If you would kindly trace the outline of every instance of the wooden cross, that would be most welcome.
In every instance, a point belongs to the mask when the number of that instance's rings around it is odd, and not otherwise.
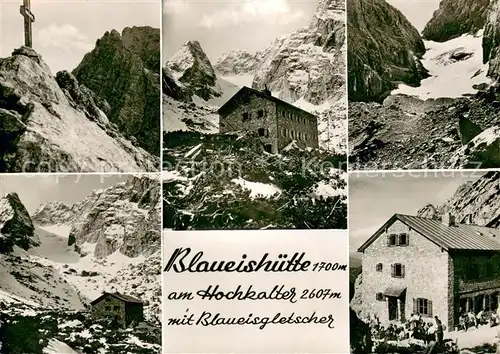
[[[20,6],[20,12],[21,14],[24,18],[24,26],[25,42],[25,46],[31,48],[32,46],[32,23],[35,22],[35,17],[31,11],[30,0],[23,0],[23,5]]]

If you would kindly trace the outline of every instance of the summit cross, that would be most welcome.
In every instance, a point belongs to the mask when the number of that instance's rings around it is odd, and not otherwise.
[[[24,30],[25,42],[25,46],[28,47],[32,48],[32,23],[35,22],[35,17],[31,11],[31,0],[23,0],[23,5],[20,6],[20,12],[21,14],[24,18]]]

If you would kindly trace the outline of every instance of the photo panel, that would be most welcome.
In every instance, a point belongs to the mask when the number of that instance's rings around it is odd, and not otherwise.
[[[349,175],[350,331],[352,353],[414,353],[418,352],[437,353],[496,353],[499,347],[498,333],[500,321],[500,171],[457,170],[453,171],[393,172],[354,172]]]
[[[163,6],[163,159],[164,227],[173,230],[266,229],[347,229],[346,172],[347,168],[346,141],[347,129],[345,5],[344,0],[284,1],[255,1],[244,2],[226,0],[222,1],[164,1]]]
[[[159,174],[53,175],[0,175],[0,300],[0,352],[5,353],[35,353],[54,354],[99,353],[161,353],[161,186]]]
[[[164,232],[163,240],[163,353],[349,353],[347,235],[346,230],[263,230],[258,232],[246,230],[226,231],[190,231]]]
[[[499,1],[407,0],[348,0],[347,5],[349,132],[349,170],[480,169],[500,168],[500,87],[498,83],[500,76]]]
[[[161,1],[96,1],[2,0],[0,24],[2,28],[0,70],[0,104],[2,125],[0,133],[0,173],[61,172],[160,172],[161,89],[160,80],[161,71],[160,54]]]

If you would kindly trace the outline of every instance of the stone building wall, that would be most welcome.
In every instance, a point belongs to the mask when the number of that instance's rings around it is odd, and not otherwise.
[[[264,146],[268,144],[272,146],[272,152],[275,153],[278,151],[277,137],[276,112],[276,105],[274,102],[254,94],[246,93],[239,97],[240,101],[236,103],[233,110],[228,115],[220,117],[220,132],[225,133],[239,131],[245,131],[255,135],[261,140]],[[264,129],[264,136],[259,136],[259,129]],[[244,119],[244,114],[248,114],[248,119]],[[259,117],[261,111],[263,116]]]
[[[111,318],[111,319],[116,317],[118,321],[120,326],[125,327],[125,303],[122,301],[111,296],[107,296],[102,299],[96,304],[92,305],[91,312],[92,318],[96,319],[103,318]]]
[[[303,111],[284,104],[277,104],[278,130],[278,146],[279,150],[285,148],[292,140],[296,140],[300,148],[310,147],[313,148],[318,148],[318,131],[317,118]]]
[[[363,281],[361,287],[361,295],[363,312],[378,315],[381,321],[388,321],[388,299],[376,300],[376,293],[383,293],[388,287],[406,287],[406,291],[404,311],[407,320],[413,311],[413,298],[424,298],[432,301],[432,316],[436,315],[446,323],[448,316],[448,299],[449,295],[448,284],[449,254],[435,244],[411,229],[401,221],[397,220],[365,250],[362,259],[362,267]],[[408,246],[388,246],[387,236],[392,233],[406,233],[410,236]],[[405,278],[395,278],[391,276],[391,264],[399,263],[405,266]],[[382,263],[382,271],[378,273],[376,269],[377,263]],[[427,322],[433,319],[424,317]]]

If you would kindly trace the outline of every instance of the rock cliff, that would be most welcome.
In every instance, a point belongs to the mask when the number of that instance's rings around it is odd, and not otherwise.
[[[429,40],[439,42],[444,42],[460,36],[464,34],[474,34],[485,26],[486,16],[486,10],[491,0],[444,0],[440,2],[439,9],[435,11],[431,19],[426,25],[422,33],[423,38]]]
[[[462,223],[470,222],[479,226],[500,227],[500,172],[494,172],[492,171],[485,174],[477,180],[468,182],[459,187],[453,196],[443,204],[439,206],[427,205],[418,211],[418,216],[438,218],[446,212],[450,212],[456,217],[456,221]]]
[[[262,90],[266,86],[282,100],[292,103],[302,98],[307,102],[317,105],[321,104],[333,97],[341,95],[345,92],[345,1],[339,0],[321,0],[310,24],[289,35],[278,38],[267,48],[256,56],[262,57],[261,62],[256,71],[252,86],[256,89]]]
[[[491,0],[490,6],[488,7],[483,40],[483,62],[489,62],[489,68],[488,75],[496,80],[500,80],[500,0]]]
[[[397,84],[402,82],[412,86],[418,86],[421,79],[427,77],[427,71],[421,63],[420,59],[425,52],[425,47],[419,33],[401,12],[383,0],[347,0],[348,64],[348,93],[350,101],[381,101]]]
[[[33,49],[22,47],[13,52],[13,56],[0,59],[0,172],[77,172],[148,171],[157,170],[160,161],[124,137],[113,124],[109,122],[102,109],[106,110],[106,103],[98,98],[85,87],[79,85],[69,73],[60,73],[56,79],[42,59]]]
[[[210,98],[220,96],[221,92],[217,90],[216,85],[217,77],[210,61],[198,41],[189,41],[167,61],[166,68],[170,71],[178,86],[183,87],[186,91],[188,96],[196,95],[205,100],[209,100]]]
[[[16,193],[10,193],[0,200],[0,253],[8,253],[13,251],[14,245],[25,250],[38,245],[38,240],[34,233],[34,227],[29,214]]]
[[[159,126],[160,118],[160,29],[148,27],[133,27],[124,29],[121,34],[115,30],[105,33],[103,37],[97,40],[95,48],[84,57],[82,61],[73,72],[78,81],[90,89],[109,103],[110,107],[108,117],[111,122],[116,124],[123,134],[133,140],[137,140],[138,144],[152,154],[159,156],[160,134]]]

